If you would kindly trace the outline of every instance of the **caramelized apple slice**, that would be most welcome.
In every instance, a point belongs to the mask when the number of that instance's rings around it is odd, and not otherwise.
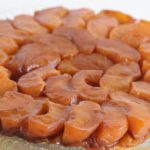
[[[65,122],[65,127],[63,135],[63,141],[65,144],[69,144],[73,143],[80,142],[88,138],[97,128],[102,120],[102,116],[100,114],[100,110],[101,110],[99,105],[93,102],[83,101],[84,102],[80,102],[78,105],[74,106],[70,114],[69,119],[69,120]]]
[[[134,61],[138,62],[141,58],[139,52],[135,49],[124,43],[118,40],[106,39],[100,39],[99,41],[98,39],[97,47],[96,49],[98,53],[102,54],[102,55],[106,56],[116,62],[129,61]]]
[[[94,51],[96,42],[95,40],[90,34],[87,30],[78,28],[68,27],[57,27],[59,28],[55,29],[53,33],[57,35],[60,35],[72,40],[77,46],[79,49],[81,53],[92,53]]]
[[[119,142],[117,145],[118,145],[118,146],[123,148],[124,147],[133,147],[140,144],[145,143],[143,142],[147,139],[146,138],[136,139],[134,139],[130,133],[127,133]]]
[[[106,16],[104,15],[108,16],[112,16],[116,18],[121,24],[133,23],[135,20],[135,19],[127,14],[124,13],[119,11],[109,10],[105,10],[101,11],[98,15],[99,16]]]
[[[122,110],[118,106],[111,103],[106,103],[102,105],[102,111],[104,115],[104,116],[103,120],[98,129],[96,132],[96,139],[99,145],[110,146],[114,144],[120,140],[128,130],[128,122],[126,117]]]
[[[9,92],[5,92],[4,96],[0,98],[0,112],[5,111],[16,109],[22,108],[24,107],[32,101],[33,99],[31,96],[24,94],[14,91],[7,91]]]
[[[94,16],[94,12],[88,9],[78,9],[74,10],[71,10],[63,19],[63,25],[69,27],[74,27],[85,28],[86,26],[86,21],[87,21],[92,17]]]
[[[144,43],[140,45],[139,50],[140,53],[143,59],[146,60],[150,61],[150,43]]]
[[[62,60],[59,65],[57,69],[61,71],[62,73],[66,73],[73,74],[77,72],[77,71],[84,70],[104,70],[104,71],[108,69],[109,67],[113,65],[113,62],[110,60],[106,58],[108,57],[103,57],[102,55],[94,53],[90,54],[80,54],[74,57],[67,59]]]
[[[144,60],[143,59],[142,65],[142,69],[143,73],[144,73],[150,69],[150,61]]]
[[[94,11],[91,10],[86,8],[83,8],[79,9],[74,9],[69,12],[69,15],[73,17],[76,17],[74,16],[82,18],[83,20],[87,21],[92,18],[95,14],[94,15]]]
[[[32,71],[26,74],[19,78],[18,82],[18,86],[21,92],[34,96],[39,96],[43,90],[45,86],[45,81],[43,80],[45,80],[50,76],[58,75],[60,73],[57,70],[53,69],[48,65],[49,66],[45,66]]]
[[[0,78],[7,77],[8,79],[11,75],[11,72],[9,70],[2,66],[0,66]]]
[[[138,48],[140,44],[144,42],[149,40],[150,34],[150,24],[139,22],[140,23],[136,23],[124,24],[119,26],[112,29],[110,33],[110,38],[113,39],[117,39],[122,41],[136,48]]]
[[[37,22],[36,21],[32,16],[28,15],[18,15],[20,16],[16,16],[13,21],[13,25],[18,29],[22,30],[30,34],[37,34],[45,32],[48,32],[48,30],[42,26]]]
[[[5,65],[8,60],[9,60],[9,56],[2,50],[0,48],[0,65]]]
[[[138,64],[133,62],[122,62],[124,63],[120,63],[113,66],[109,68],[106,72],[102,77],[100,80],[100,86],[106,90],[110,92],[121,90],[122,91],[128,92],[130,88],[131,82],[136,79],[140,77],[141,75],[140,69]]]
[[[14,40],[19,44],[22,44],[25,40],[29,36],[28,33],[25,32],[14,28],[11,23],[10,21],[6,20],[2,21],[0,21],[0,35],[1,37],[5,37],[10,38]]]
[[[132,87],[130,93],[136,96],[137,97],[150,101],[150,83],[143,81],[135,81],[137,82],[132,82]]]
[[[56,52],[63,58],[67,57],[71,57],[77,55],[78,51],[77,47],[69,40],[67,38],[60,36],[58,36],[53,34],[43,33],[45,34],[40,34],[32,36],[30,36],[32,37],[28,39],[27,42],[32,42],[30,43],[35,42],[42,43],[47,45],[49,46],[53,45],[51,46],[58,48],[55,50],[57,50]]]
[[[99,86],[99,81],[102,75],[102,71],[100,70],[84,70],[77,72],[73,77],[72,84],[73,82],[73,87],[77,90],[79,94],[79,98],[82,100],[86,100],[93,101],[99,103],[100,103],[106,100],[107,98],[107,94],[106,90],[105,90],[100,87]]]
[[[141,77],[141,73],[140,68],[138,63],[132,62],[124,62],[116,64],[108,69],[106,73],[111,75],[122,76],[131,76],[133,80],[136,80]]]
[[[144,80],[150,82],[150,70],[147,70],[144,76]]]
[[[119,76],[111,75],[106,73],[100,80],[100,86],[104,89],[110,92],[117,91],[121,90],[122,91],[128,92],[130,88],[130,85],[132,81],[132,77],[128,76],[127,77],[123,76]]]
[[[24,107],[23,105],[23,108],[18,108],[10,110],[0,112],[0,118],[3,130],[7,131],[14,132],[19,129],[20,129],[21,126],[23,121],[29,117],[31,117],[41,112],[42,110],[42,106],[43,108],[42,104],[44,103],[43,100],[31,100],[33,101],[29,101],[31,102]]]
[[[80,17],[76,16],[69,15],[63,18],[63,22],[62,25],[66,27],[72,27],[81,28],[85,28],[86,26],[86,24],[84,20]]]
[[[1,76],[0,74],[0,96],[2,96],[5,92],[13,90],[16,91],[17,90],[17,86],[16,82],[12,80],[5,76]]]
[[[122,92],[113,92],[115,93],[111,93],[110,98],[111,96],[112,101],[121,106],[126,110],[127,118],[128,116],[129,130],[131,134],[132,134],[135,139],[139,139],[143,138],[149,134],[150,126],[150,103],[147,102],[141,99],[135,97],[126,93]]]
[[[68,10],[66,8],[62,7],[57,7],[53,8],[46,9],[39,11],[35,12],[35,18],[38,22],[46,27],[50,30],[52,30],[58,27],[63,24],[62,17],[64,17],[68,12]]]
[[[23,131],[24,135],[30,138],[42,138],[55,135],[62,131],[64,126],[64,122],[65,122],[69,114],[69,108],[66,106],[61,105],[59,104],[53,103],[48,100],[45,104],[45,111],[46,113],[44,114],[32,116],[33,117],[28,118],[26,122],[24,122],[24,124],[22,128],[22,133]]]
[[[11,38],[4,37],[0,37],[0,49],[2,49],[5,53],[9,54],[13,54],[17,51],[18,47],[17,43],[15,42],[16,41]]]
[[[115,17],[109,16],[99,16],[94,17],[88,21],[87,28],[87,29],[91,34],[92,35],[96,38],[99,39],[101,37],[108,37],[108,35],[111,29],[114,27],[118,26],[118,24],[119,24],[117,19]]]
[[[77,94],[75,90],[73,88],[71,84],[72,79],[71,75],[65,74],[64,75],[52,76],[54,77],[49,77],[46,83],[45,92],[49,99],[57,103],[64,104],[64,105],[75,104],[77,101]]]
[[[55,67],[60,61],[60,57],[56,52],[56,47],[52,46],[47,46],[43,44],[39,43],[31,43],[33,44],[28,44],[21,47],[12,60],[7,64],[7,68],[11,70],[13,74],[13,76],[17,77],[23,74],[32,70],[48,64],[52,67]]]

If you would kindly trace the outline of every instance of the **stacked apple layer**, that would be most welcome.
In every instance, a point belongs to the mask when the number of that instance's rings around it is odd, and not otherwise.
[[[48,138],[53,139],[59,136],[59,142],[65,145],[78,145],[88,147],[109,147],[118,144],[124,147],[134,146],[145,141],[150,135],[150,22],[143,20],[137,20],[121,12],[105,10],[96,14],[92,10],[86,9],[69,10],[62,7],[56,7],[35,12],[34,16],[26,15],[21,15],[17,16],[12,20],[0,20],[0,117],[2,132],[7,133],[18,133],[30,139]]]

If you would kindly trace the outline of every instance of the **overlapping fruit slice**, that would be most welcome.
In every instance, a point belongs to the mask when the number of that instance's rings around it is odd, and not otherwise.
[[[70,144],[83,141],[84,140],[91,136],[91,135],[97,128],[102,120],[102,117],[100,113],[101,110],[99,105],[93,102],[83,101],[84,102],[80,102],[78,105],[74,106],[70,114],[69,119],[69,120],[65,122],[65,127],[63,135],[63,142],[66,144]]]
[[[9,20],[2,21],[1,19],[0,24],[0,35],[1,37],[5,37],[13,39],[19,44],[21,44],[25,41],[26,37],[27,39],[29,35],[25,32],[21,30],[17,29],[14,28]]]
[[[10,73],[7,69],[2,66],[0,66],[0,96],[1,96],[6,92],[12,90],[17,90],[17,86],[16,82],[10,79]]]
[[[63,20],[62,19],[68,12],[69,11],[65,8],[63,7],[57,7],[53,8],[46,9],[39,11],[35,12],[35,19],[41,24],[48,28],[50,31],[58,27],[63,24]]]
[[[93,53],[91,54],[78,54],[78,55],[71,58],[62,60],[58,66],[57,69],[63,73],[73,74],[81,70],[104,70],[104,71],[108,69],[109,67],[113,65],[113,62],[106,57],[103,56],[99,54]]]
[[[77,47],[68,39],[64,37],[52,34],[44,33],[46,34],[40,34],[32,36],[30,36],[32,37],[28,39],[27,42],[36,42],[46,44],[46,45],[56,47],[56,53],[57,53],[63,58],[67,57],[71,57],[77,55],[78,51]]]
[[[141,75],[140,69],[138,64],[134,62],[121,62],[123,63],[116,64],[108,69],[105,74],[104,74],[100,80],[100,86],[105,89],[109,91],[110,92],[119,90],[123,91],[128,92],[132,81],[139,78]]]
[[[118,40],[106,39],[102,39],[98,40],[96,51],[101,54],[108,57],[109,58],[116,62],[129,61],[134,61],[138,62],[139,61],[141,57],[140,58],[140,53],[135,49],[124,43]]]
[[[72,80],[72,76],[67,74],[63,74],[65,75],[61,75],[50,77],[49,77],[46,83],[45,92],[45,93],[49,98],[50,100],[55,102],[58,103],[66,105],[75,104],[77,101],[77,93],[74,88],[73,88],[71,84]]]
[[[79,95],[79,99],[84,100],[95,101],[93,102],[101,103],[106,100],[107,100],[107,92],[106,90],[101,88],[100,86],[99,88],[99,81],[101,77],[103,72],[100,70],[82,70],[78,72],[73,76],[72,84],[73,82],[73,87],[78,91]]]
[[[45,32],[48,32],[48,30],[44,27],[39,24],[34,18],[35,17],[33,17],[29,15],[18,15],[20,16],[16,16],[13,21],[13,24],[16,28],[26,32],[30,34],[37,34]]]
[[[36,115],[29,118],[28,118],[22,127],[22,133],[26,136],[30,138],[42,138],[55,135],[62,131],[64,126],[64,123],[67,119],[69,114],[69,110],[70,110],[68,106],[66,106],[54,103],[47,100],[44,105],[45,105],[45,113],[40,115]]]
[[[123,41],[123,42],[128,44],[136,48],[138,48],[140,44],[146,41],[149,41],[150,33],[150,24],[141,22],[137,23],[124,24],[114,28],[110,33],[110,38],[113,39],[117,39]]]
[[[107,147],[112,145],[119,141],[125,134],[128,130],[128,122],[126,117],[122,109],[118,106],[112,103],[108,102],[106,103],[104,103],[101,108],[104,116],[103,120],[98,129],[96,132],[96,139],[99,145],[107,146]]]
[[[148,101],[150,101],[150,83],[143,81],[135,81],[137,82],[132,82],[132,85],[130,93],[136,96],[137,97],[144,99]]]
[[[22,108],[17,108],[4,111],[0,111],[0,117],[1,123],[3,130],[7,131],[14,132],[20,129],[21,129],[22,124],[24,120],[28,118],[37,114],[42,113],[43,109],[43,105],[44,101],[40,100],[32,100],[28,103],[30,104],[22,105]]]
[[[81,53],[92,53],[94,51],[96,42],[95,40],[87,30],[78,28],[70,27],[57,27],[59,28],[55,29],[53,33],[57,35],[60,35],[65,37],[71,40],[76,44],[79,49]]]
[[[105,10],[101,11],[98,15],[99,16],[106,16],[104,15],[108,16],[112,16],[116,18],[121,24],[133,23],[135,20],[134,18],[129,15],[119,11],[109,10]]]
[[[115,17],[109,16],[98,16],[94,17],[88,21],[87,25],[87,29],[91,34],[92,35],[96,38],[98,39],[102,37],[108,37],[109,33],[112,28],[117,26],[119,25],[118,21]]]
[[[8,68],[12,71],[13,75],[13,76],[17,77],[23,74],[32,70],[48,64],[52,67],[55,67],[60,61],[60,57],[56,52],[56,47],[52,46],[53,45],[49,46],[39,43],[30,43],[32,44],[27,44],[20,48],[19,50],[13,58],[12,61],[11,59],[7,65],[7,69]]]
[[[149,61],[150,61],[150,43],[144,43],[140,45],[139,50],[140,53],[142,57],[142,59]]]
[[[142,69],[143,73],[144,73],[150,69],[150,61],[144,60],[143,59],[142,65]]]
[[[32,71],[20,77],[18,81],[18,86],[21,92],[34,96],[39,96],[42,92],[45,86],[45,80],[50,76],[58,75],[59,73],[59,71],[58,71],[54,69],[53,69],[48,65],[49,66],[45,66]]]
[[[18,46],[14,39],[6,37],[0,37],[0,49],[2,49],[5,53],[9,54],[13,54],[17,51],[18,47]]]
[[[33,99],[31,96],[24,94],[14,91],[7,91],[9,92],[5,92],[4,96],[0,98],[0,112],[5,111],[16,109],[24,107],[32,101]]]
[[[117,91],[117,92],[112,93],[110,96],[112,100],[112,101],[121,106],[125,109],[128,120],[129,126],[129,131],[135,139],[141,139],[145,137],[149,134],[150,126],[150,103],[147,102],[143,100],[130,95],[126,93]]]
[[[0,65],[5,65],[9,59],[9,57],[4,51],[0,49]]]
[[[63,25],[68,27],[72,27],[85,28],[86,26],[86,22],[91,18],[94,16],[94,12],[92,10],[88,9],[74,9],[76,10],[71,10],[63,19]]]

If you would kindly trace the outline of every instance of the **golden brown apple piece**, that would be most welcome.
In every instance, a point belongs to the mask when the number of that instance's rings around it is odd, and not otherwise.
[[[18,29],[16,29],[14,28],[9,20],[0,20],[0,35],[1,37],[5,37],[10,38],[14,40],[19,44],[22,44],[25,40],[26,39],[28,38],[29,34],[25,32]]]
[[[62,60],[58,66],[57,69],[61,71],[63,73],[67,73],[72,75],[73,74],[81,70],[104,70],[104,71],[108,69],[109,67],[113,65],[113,62],[106,57],[103,56],[99,54],[93,53],[91,54],[80,54],[71,58]]]
[[[33,17],[29,15],[19,15],[15,17],[13,21],[13,25],[18,29],[26,32],[32,35],[33,34],[37,34],[45,32],[48,32],[48,30],[44,27],[39,24],[34,18],[35,17]]]
[[[109,10],[105,10],[101,11],[98,15],[99,16],[112,16],[116,18],[119,22],[119,23],[124,24],[131,23],[135,22],[135,19],[129,15],[119,11]]]
[[[2,128],[3,130],[8,132],[9,130],[12,134],[12,132],[16,132],[17,130],[21,129],[21,126],[24,120],[28,119],[28,118],[38,114],[41,113],[42,113],[43,106],[44,100],[31,100],[29,103],[24,106],[22,107],[24,108],[17,108],[9,110],[4,111],[0,111],[0,117]]]
[[[150,70],[148,69],[145,74],[143,78],[144,81],[150,82]]]
[[[146,41],[149,41],[150,40],[149,36],[150,38],[150,24],[139,22],[140,23],[136,23],[124,24],[119,26],[112,29],[110,33],[110,38],[113,39],[117,39],[123,41],[123,42],[128,44],[134,47],[134,48],[138,48],[140,44]]]
[[[150,102],[150,83],[143,81],[135,81],[137,82],[132,82],[132,84],[131,88],[130,93],[137,97],[141,98]]]
[[[82,70],[78,72],[73,76],[72,83],[74,88],[78,91],[79,95],[79,99],[84,100],[93,101],[98,103],[102,103],[102,102],[107,100],[107,91],[103,89],[100,87],[99,86],[99,81],[101,77],[103,72],[100,70]]]
[[[78,51],[77,47],[68,39],[64,37],[55,35],[54,34],[42,33],[44,34],[40,34],[32,36],[26,41],[29,42],[36,42],[48,45],[49,46],[53,45],[51,46],[56,47],[56,51],[57,49],[56,53],[57,53],[63,58],[69,57],[73,57],[73,56],[77,55]]]
[[[121,106],[126,112],[127,117],[128,119],[129,127],[129,131],[133,136],[136,139],[141,139],[148,135],[149,135],[150,125],[150,103],[145,101],[142,99],[137,98],[131,95],[124,92],[122,92],[116,91],[118,92],[111,93],[110,97],[112,101]]]
[[[18,46],[14,39],[6,37],[0,37],[0,49],[2,49],[5,53],[9,54],[13,54],[17,51],[18,47]]]
[[[2,96],[5,92],[13,90],[14,91],[18,90],[17,89],[17,83],[16,82],[12,80],[7,77],[1,77],[1,74],[0,76],[0,96]]]
[[[144,60],[143,59],[142,65],[142,69],[143,73],[144,73],[150,69],[150,61]]]
[[[33,99],[31,96],[24,94],[14,91],[9,91],[5,92],[5,93],[3,97],[0,97],[0,112],[4,111],[8,111],[10,110],[22,108],[24,107],[32,101]]]
[[[9,57],[1,48],[0,50],[0,65],[5,65],[9,59]]]
[[[6,77],[10,78],[11,74],[11,72],[6,68],[0,65],[0,76],[1,78]]]
[[[83,141],[84,140],[91,136],[91,135],[97,128],[101,122],[102,121],[102,117],[100,113],[101,109],[100,110],[100,105],[97,104],[97,103],[86,101],[82,101],[84,102],[81,102],[77,105],[74,106],[70,114],[69,119],[69,120],[65,122],[65,127],[63,135],[63,143],[68,144],[70,144]]]
[[[121,62],[123,63],[116,64],[108,69],[105,73],[100,80],[100,86],[106,90],[110,91],[109,92],[121,90],[122,91],[128,92],[130,88],[131,82],[134,80],[138,79],[141,75],[140,68],[138,64],[134,62]]]
[[[11,73],[5,68],[1,66],[0,67],[0,95],[1,97],[4,93],[5,95],[5,92],[13,90],[16,91],[17,90],[17,86],[16,82],[10,79]]]
[[[74,88],[73,88],[71,84],[72,80],[72,76],[67,74],[62,74],[64,75],[61,75],[49,77],[46,83],[45,91],[44,92],[50,100],[56,103],[59,103],[65,105],[75,104],[77,101],[77,93]]]
[[[86,21],[87,21],[92,17],[94,16],[94,12],[92,10],[88,9],[74,9],[76,10],[71,10],[63,19],[63,25],[67,27],[72,27],[85,28],[86,26]]]
[[[126,133],[126,135],[124,135],[124,136],[119,142],[116,147],[118,146],[122,148],[127,147],[133,147],[137,145],[141,144],[145,142],[146,138],[136,139],[134,139],[132,135],[130,133]]]
[[[95,12],[90,9],[84,8],[79,8],[81,9],[76,9],[70,10],[69,15],[73,16],[72,17],[76,16],[81,18],[85,21],[87,21],[92,18],[95,14],[93,13]]]
[[[21,92],[26,93],[24,94],[28,94],[32,96],[39,96],[42,92],[44,90],[45,84],[46,86],[45,80],[50,76],[58,75],[59,73],[59,71],[58,71],[54,69],[53,69],[48,65],[49,66],[45,66],[32,71],[20,77],[18,81],[18,86]]]
[[[140,45],[139,50],[139,51],[141,55],[142,59],[149,61],[150,61],[150,43],[144,43]]]
[[[55,67],[60,61],[60,57],[56,52],[56,47],[52,46],[53,45],[49,46],[39,43],[30,43],[32,44],[27,44],[21,47],[14,57],[13,58],[13,59],[8,62],[7,67],[13,74],[13,76],[17,77],[23,74],[32,70],[49,64],[51,67]]]
[[[94,50],[96,45],[96,41],[95,40],[87,30],[79,28],[69,27],[59,27],[52,32],[57,35],[63,36],[73,41],[79,49],[80,52],[83,53],[92,53]]]
[[[56,135],[62,131],[64,126],[64,124],[68,117],[70,109],[69,108],[69,107],[62,105],[51,102],[48,100],[47,100],[44,105],[45,105],[45,114],[38,115],[32,116],[25,121],[22,127],[22,133],[29,138],[41,138],[48,137]]]
[[[63,22],[62,18],[68,13],[68,10],[66,8],[62,7],[55,7],[53,8],[46,9],[39,11],[35,12],[35,19],[41,24],[49,29],[50,31],[60,26],[60,24],[61,26]]]
[[[135,49],[128,45],[118,40],[108,39],[100,39],[97,44],[96,51],[101,54],[108,57],[109,58],[116,62],[131,61],[136,61],[136,62],[140,61],[141,57],[140,58],[140,53]]]
[[[86,25],[85,21],[81,18],[76,16],[72,17],[72,15],[68,15],[70,16],[65,16],[67,17],[63,18],[63,22],[62,25],[66,27],[72,27],[81,28],[85,28],[86,26]]]
[[[128,130],[128,123],[127,118],[124,113],[122,109],[116,105],[112,103],[108,102],[109,103],[104,103],[101,108],[104,116],[103,120],[98,129],[95,133],[96,135],[96,139],[99,145],[108,146],[106,147],[113,145],[121,139],[125,134]]]
[[[119,25],[118,21],[115,17],[109,16],[96,16],[94,17],[88,21],[87,25],[87,29],[91,34],[92,35],[96,38],[98,39],[102,37],[108,37],[110,30],[115,27]]]

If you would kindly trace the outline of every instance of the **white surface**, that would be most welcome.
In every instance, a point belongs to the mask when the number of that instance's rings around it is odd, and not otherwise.
[[[65,6],[69,8],[78,8],[85,7],[90,8],[96,11],[99,11],[105,9],[111,9],[120,10],[124,12],[128,13],[136,17],[137,18],[142,18],[149,19],[150,21],[150,0],[0,0],[0,18],[9,18],[18,14],[23,13],[28,13],[32,14],[35,10],[37,10],[48,7],[56,6],[60,5]]]

